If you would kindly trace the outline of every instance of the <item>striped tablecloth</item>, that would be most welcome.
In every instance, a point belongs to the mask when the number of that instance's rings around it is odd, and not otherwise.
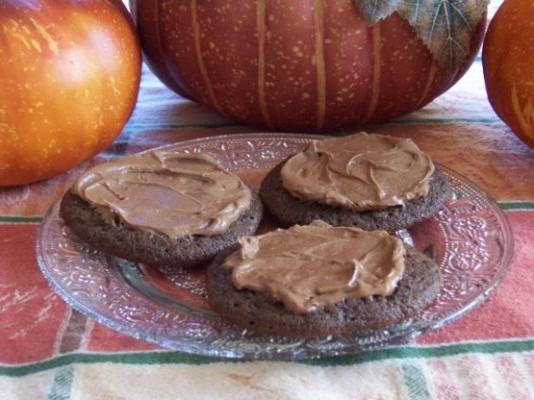
[[[479,57],[466,77],[451,90],[421,111],[383,125],[366,127],[371,131],[412,138],[437,161],[465,175],[498,199],[513,227],[515,253],[510,274],[489,300],[466,316],[442,329],[426,335],[409,345],[353,355],[307,362],[229,362],[168,351],[124,336],[94,322],[68,307],[49,287],[37,268],[34,250],[37,227],[44,213],[89,163],[54,179],[34,185],[0,190],[0,400],[69,399],[277,399],[534,399],[534,263],[534,150],[521,143],[493,112],[485,96],[481,62]],[[141,95],[135,113],[117,141],[97,157],[96,161],[186,139],[237,132],[256,132],[251,128],[235,124],[173,94],[145,69],[143,74]]]

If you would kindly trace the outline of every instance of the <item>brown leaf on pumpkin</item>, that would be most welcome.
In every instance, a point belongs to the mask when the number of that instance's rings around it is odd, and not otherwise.
[[[352,0],[358,7],[367,21],[371,24],[374,24],[380,20],[386,18],[399,9],[399,8],[406,0]]]
[[[471,37],[483,14],[487,9],[490,0],[353,0],[369,23],[373,24],[397,12],[408,21],[419,37],[429,49],[438,63],[451,68],[460,68],[469,53]]]

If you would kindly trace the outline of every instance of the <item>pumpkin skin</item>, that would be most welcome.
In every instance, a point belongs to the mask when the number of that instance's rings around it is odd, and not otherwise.
[[[0,0],[0,187],[30,183],[61,173],[90,158],[110,144],[122,129],[134,108],[140,83],[141,53],[133,22],[121,0]]]
[[[444,68],[439,65],[408,23],[396,13],[373,26],[369,25],[351,0],[244,1],[240,0],[185,1],[169,0],[131,0],[132,8],[147,61],[157,76],[173,90],[230,118],[249,124],[278,130],[301,131],[321,131],[367,123],[381,122],[419,109],[449,88],[464,74],[479,48],[485,28],[485,14],[472,35],[470,52],[464,64],[458,68]]]
[[[520,139],[534,148],[534,2],[530,0],[506,0],[492,19],[484,44],[483,55],[483,63],[486,86],[490,102],[497,115],[507,123]]]

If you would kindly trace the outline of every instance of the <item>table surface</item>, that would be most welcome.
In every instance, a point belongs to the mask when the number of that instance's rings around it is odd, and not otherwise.
[[[369,131],[411,138],[436,161],[465,175],[496,198],[506,212],[513,229],[515,252],[511,270],[505,281],[486,302],[461,319],[406,346],[305,363],[253,362],[224,363],[219,360],[166,351],[153,345],[124,336],[96,323],[68,307],[48,286],[36,265],[34,248],[38,224],[49,207],[91,162],[58,177],[34,185],[0,190],[0,399],[100,399],[104,400],[166,398],[293,399],[397,399],[401,398],[418,399],[529,399],[534,398],[534,315],[530,308],[534,301],[534,178],[534,151],[518,140],[493,112],[486,98],[480,56],[465,77],[451,90],[420,111],[386,124],[365,127]],[[260,131],[227,120],[170,92],[145,68],[143,72],[141,92],[136,110],[119,138],[92,162],[173,142],[206,136]],[[500,2],[493,2],[493,11]]]

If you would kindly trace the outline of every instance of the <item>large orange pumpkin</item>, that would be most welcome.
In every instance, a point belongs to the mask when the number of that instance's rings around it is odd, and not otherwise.
[[[365,123],[379,122],[411,112],[423,106],[450,87],[463,75],[478,50],[485,27],[485,8],[488,0],[426,0],[419,2],[336,0],[262,0],[253,1],[232,0],[130,0],[147,60],[160,79],[179,94],[203,104],[233,119],[273,129],[301,131],[319,131]],[[418,27],[437,52],[462,52],[462,62],[439,63],[417,33]],[[374,8],[383,10],[387,17],[371,24],[357,3],[361,3],[371,15]],[[473,15],[448,15],[462,8]],[[459,43],[462,39],[466,45],[460,49]],[[393,13],[396,4],[401,8]]]
[[[91,157],[111,143],[123,127],[133,110],[139,86],[141,61],[140,48],[132,22],[121,0],[0,0],[0,186],[16,185],[37,181],[65,171]]]
[[[491,23],[485,41],[483,53],[483,62],[487,92],[491,104],[496,112],[526,144],[534,147],[534,2],[530,0],[506,0],[500,8]]]

